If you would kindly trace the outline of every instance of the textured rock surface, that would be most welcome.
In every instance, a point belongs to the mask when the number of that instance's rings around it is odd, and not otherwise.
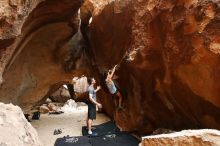
[[[42,105],[42,107],[41,105],[39,109],[40,113],[47,113],[51,110],[46,106],[48,105]]]
[[[163,145],[170,146],[211,146],[216,146],[220,145],[220,131],[204,129],[205,130],[187,130],[170,134],[166,134],[151,136],[143,137],[140,146],[165,146]]]
[[[99,72],[98,77],[107,69],[111,68],[116,64],[120,62],[126,52],[128,52],[127,61],[123,60],[119,69],[116,73],[117,78],[116,81],[120,89],[124,92],[126,109],[114,115],[116,121],[124,130],[133,131],[137,131],[141,133],[151,133],[154,129],[161,128],[173,129],[196,128],[206,127],[220,129],[220,100],[219,83],[220,79],[218,67],[220,63],[218,50],[219,50],[218,39],[220,34],[219,25],[220,12],[219,1],[190,0],[186,1],[181,0],[175,1],[169,0],[165,1],[159,0],[141,0],[137,1],[125,0],[119,0],[110,3],[96,13],[96,9],[94,9],[92,22],[89,29],[90,44],[97,64],[96,72]],[[114,107],[110,97],[106,97],[102,92],[102,102],[107,113],[113,117],[114,112],[113,107]],[[103,84],[103,79],[99,81]]]
[[[30,0],[24,2],[20,0],[12,0],[6,1],[8,0],[4,0],[0,2],[0,47],[1,55],[0,53],[1,58],[0,63],[1,67],[0,72],[0,83],[2,83],[2,75],[4,71],[4,69],[10,58],[13,51],[14,51],[14,47],[10,47],[15,41],[16,37],[20,35],[21,33],[22,26],[26,19],[30,13],[39,3],[43,1],[44,0],[38,0],[34,1]]]
[[[0,103],[0,131],[1,129],[0,138],[0,145],[3,146],[41,146],[41,143],[38,136],[36,131],[26,119],[21,109],[18,107],[11,104],[6,104]]]
[[[21,34],[21,32],[22,26],[26,19],[30,13],[40,2],[45,1],[43,0],[28,0],[25,2],[21,0],[3,0],[2,2],[1,0],[0,11],[0,25],[1,23],[0,30],[0,40],[15,38],[17,36]],[[14,25],[15,24],[17,25]]]
[[[122,129],[143,134],[147,134],[159,128],[178,130],[186,128],[215,128],[220,129],[220,95],[219,90],[220,86],[219,65],[219,33],[220,12],[219,1],[215,0],[210,1],[198,0],[179,0],[175,1],[169,0],[89,0],[81,7],[82,33],[77,30],[79,22],[77,11],[82,4],[81,0],[74,1],[70,0],[47,0],[40,3],[36,1],[30,4],[27,9],[28,13],[18,19],[13,20],[10,16],[14,16],[18,13],[15,9],[2,19],[8,21],[11,26],[5,23],[0,25],[1,39],[0,59],[0,74],[3,74],[3,82],[0,88],[0,100],[4,102],[12,102],[25,108],[35,103],[53,92],[63,84],[68,83],[74,75],[78,75],[87,72],[87,64],[92,65],[89,75],[96,76],[103,87],[103,91],[99,93],[100,100],[103,104],[105,111],[114,118],[117,123]],[[115,113],[112,99],[105,88],[102,73],[121,62],[119,69],[116,73],[116,83],[123,94],[124,98],[125,109]],[[90,61],[88,61],[83,48],[90,46],[86,53],[90,56]],[[2,6],[14,7],[6,1],[1,1]],[[29,1],[24,2],[17,5],[25,6]],[[6,11],[5,7],[1,7],[0,13]],[[5,28],[11,28],[9,33],[5,33]],[[87,36],[83,40],[82,35]],[[125,59],[121,60],[126,53]]]
[[[25,44],[31,38],[31,34],[39,28],[44,25],[55,22],[66,21],[72,16],[74,16],[74,14],[80,6],[83,1],[81,0],[72,1],[68,0],[61,1],[57,0],[52,1],[48,0],[44,1],[45,0],[35,0],[37,1],[30,0],[24,1],[20,0],[14,1],[16,0],[10,0],[8,1],[4,0],[0,2],[0,31],[0,42],[1,58],[0,62],[1,68],[0,73],[1,77],[4,72],[6,67],[10,64],[12,64],[17,55],[20,53]],[[73,25],[71,26],[76,26],[72,20]],[[59,5],[59,9],[57,9],[57,5]],[[65,40],[65,35],[63,39]],[[2,77],[1,80],[2,83]]]
[[[61,86],[58,90],[53,93],[50,97],[53,101],[54,102],[64,103],[68,100],[70,99],[70,95],[68,89],[64,88],[66,87]]]
[[[30,105],[35,103],[40,100],[45,96],[47,96],[59,88],[61,85],[70,81],[74,74],[73,70],[75,66],[76,60],[80,58],[80,53],[76,54],[79,56],[74,56],[74,46],[68,45],[73,42],[78,46],[76,41],[82,41],[74,37],[74,35],[77,31],[79,22],[79,18],[77,12],[83,1],[79,0],[74,1],[68,0],[61,1],[57,0],[52,1],[48,0],[41,2],[39,1],[14,1],[16,6],[11,5],[11,1],[0,1],[0,12],[4,13],[4,15],[0,16],[0,20],[7,21],[7,24],[3,23],[0,26],[0,38],[2,38],[1,43],[0,56],[1,60],[0,65],[0,74],[3,74],[3,82],[0,89],[0,99],[4,102],[12,102],[19,105],[28,110]],[[2,40],[6,38],[14,41]],[[4,32],[8,29],[8,33]]]

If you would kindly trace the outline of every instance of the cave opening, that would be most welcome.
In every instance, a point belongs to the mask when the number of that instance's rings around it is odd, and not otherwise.
[[[71,5],[67,4],[71,1],[67,0],[61,2],[57,0],[53,1],[48,0],[37,5],[31,12],[22,26],[21,34],[14,42],[14,48],[10,51],[11,55],[5,67],[5,71],[3,75],[4,80],[1,85],[1,90],[0,94],[4,103],[12,103],[21,107],[26,117],[30,119],[31,123],[37,130],[43,145],[48,146],[53,145],[58,137],[69,135],[74,136],[81,136],[82,127],[86,125],[87,109],[88,109],[87,104],[84,103],[87,95],[83,93],[87,90],[87,82],[87,78],[82,76],[84,74],[88,76],[92,74],[90,56],[88,56],[87,48],[89,43],[85,40],[83,35],[87,35],[86,29],[92,21],[91,12],[83,9],[81,11],[87,11],[82,14],[80,12],[82,1],[71,2]],[[99,113],[94,124],[100,124],[108,121],[111,119],[103,113]],[[59,135],[55,135],[54,130],[61,129],[62,133]],[[80,77],[74,85],[72,80],[78,76]],[[56,9],[59,4],[60,9]]]
[[[140,139],[142,136],[142,146],[169,143],[180,145],[184,142],[188,145],[208,143],[203,139],[204,135],[212,142],[219,134],[220,125],[219,72],[219,48],[218,39],[220,35],[219,28],[220,17],[219,2],[215,0],[206,1],[198,0],[179,1],[125,0],[39,0],[11,1],[0,1],[0,4],[0,25],[0,102],[0,127],[4,129],[4,121],[7,127],[20,128],[18,134],[9,129],[9,133],[16,134],[16,138],[27,142],[28,146],[33,142],[38,141],[37,135],[31,127],[25,120],[16,120],[23,118],[22,113],[30,117],[34,114],[42,113],[40,120],[34,120],[30,123],[37,129],[44,145],[53,145],[58,138],[65,135],[76,136],[82,135],[82,126],[86,126],[86,120],[89,100],[87,77],[92,77],[96,79],[95,90],[100,84],[101,88],[97,94],[97,102],[101,103],[102,108],[97,108],[98,113],[97,119],[93,124],[99,124],[113,120],[119,130],[133,134]],[[117,91],[121,92],[123,99],[123,108],[118,108],[114,101],[115,97],[110,92],[104,75],[116,65],[120,66],[116,70],[113,80]],[[108,138],[116,138],[111,133],[110,137],[102,137],[102,140]],[[0,142],[7,138],[5,135],[0,136]],[[53,135],[55,131],[61,129],[62,133]],[[14,123],[25,124],[16,127]],[[199,141],[194,139],[195,135],[199,137]],[[75,141],[72,137],[66,141]],[[11,114],[14,117],[6,117]],[[20,107],[12,106],[11,103]],[[35,138],[31,139],[32,133]],[[207,130],[202,128],[215,129]],[[171,141],[174,136],[175,140]],[[193,131],[187,129],[194,129]]]
[[[86,104],[88,96],[85,92],[87,89],[87,79],[84,75],[83,77],[74,77],[72,81],[75,82],[73,84],[74,93],[71,93],[68,87],[68,85],[64,84],[58,86],[56,92],[50,92],[47,97],[38,108],[40,112],[40,119],[34,120],[33,118],[31,121],[32,126],[36,129],[43,144],[49,146],[56,145],[54,146],[63,145],[57,141],[57,139],[68,135],[71,137],[79,137],[82,133],[82,127],[84,127],[86,123],[86,119],[88,110],[88,105]],[[94,125],[102,124],[110,121],[110,118],[103,113],[104,112],[99,112],[95,121],[94,120]],[[70,94],[74,94],[73,98],[71,98]]]

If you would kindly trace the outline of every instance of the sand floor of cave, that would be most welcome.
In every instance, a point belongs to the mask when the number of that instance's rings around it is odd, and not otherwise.
[[[58,138],[69,135],[70,136],[81,136],[82,134],[81,130],[82,126],[86,126],[85,125],[87,113],[87,106],[82,106],[77,112],[60,114],[61,115],[55,115],[41,114],[41,116],[40,120],[34,121],[31,122],[31,123],[35,129],[36,129],[41,140],[43,144],[43,146],[54,146],[54,144],[57,138]],[[106,122],[110,120],[105,114],[99,113],[97,114],[97,118],[94,122],[94,125],[99,124]],[[62,133],[58,135],[53,135],[54,129],[61,129],[62,131]]]

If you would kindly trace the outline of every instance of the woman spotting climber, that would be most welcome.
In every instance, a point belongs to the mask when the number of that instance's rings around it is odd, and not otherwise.
[[[105,81],[109,91],[113,96],[114,101],[115,105],[118,109],[122,109],[122,95],[117,89],[115,85],[113,80],[112,80],[117,66],[116,64],[113,69],[108,71],[105,75]],[[117,97],[118,99],[118,105],[117,102]]]

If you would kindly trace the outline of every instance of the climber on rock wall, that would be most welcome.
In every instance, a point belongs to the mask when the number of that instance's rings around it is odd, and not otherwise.
[[[112,80],[115,72],[116,70],[117,65],[115,65],[113,69],[108,71],[109,72],[105,73],[105,81],[109,91],[113,96],[114,101],[115,105],[118,109],[122,109],[122,99],[123,101],[122,95],[118,90],[115,85],[114,81]],[[118,102],[117,104],[117,100],[118,98]]]

